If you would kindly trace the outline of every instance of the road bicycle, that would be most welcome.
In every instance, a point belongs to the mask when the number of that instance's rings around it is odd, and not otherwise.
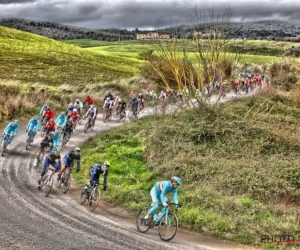
[[[31,143],[32,141],[33,143],[34,133],[33,129],[30,129],[29,133],[28,131],[28,136],[26,140],[26,149],[28,149]]]
[[[64,129],[62,135],[61,147],[63,148],[67,143],[70,139],[71,135],[71,134],[68,130],[67,133]]]
[[[70,167],[66,166],[66,168],[62,175],[61,174],[60,180],[56,182],[57,189],[58,188],[62,187],[61,186],[62,184],[63,193],[67,193],[68,190],[70,186],[72,177],[71,174]]]
[[[85,126],[84,129],[84,131],[86,134],[89,129],[91,130],[94,128],[94,124],[95,122],[91,116],[90,118],[89,116],[88,121]]]
[[[176,205],[180,208],[180,205],[175,203],[169,202],[167,207],[163,210],[165,211],[160,212],[159,215],[155,215],[154,218],[152,216],[147,219],[144,219],[144,218],[148,212],[150,210],[151,206],[145,206],[141,208],[137,216],[136,221],[137,228],[139,232],[144,233],[145,233],[151,228],[158,226],[158,233],[162,241],[168,241],[172,240],[175,236],[178,228],[178,220],[177,215],[169,211],[171,205]],[[155,216],[158,219],[154,220]]]
[[[122,112],[117,114],[117,122],[124,121],[125,121],[126,117],[126,111],[124,110],[122,110]]]
[[[103,113],[103,122],[110,121],[112,116],[112,112],[110,108],[109,110],[107,107]]]
[[[87,200],[88,202],[88,204],[87,204],[90,211],[94,211],[98,205],[98,204],[100,200],[100,191],[98,187],[98,185],[103,185],[102,183],[92,182],[94,183],[90,186],[84,185],[85,186],[81,189],[80,198],[80,204],[83,205]]]
[[[46,116],[45,118],[44,116],[39,125],[38,131],[39,129],[39,131],[42,130],[42,127],[43,129],[46,124],[47,120]]]
[[[131,107],[131,108],[128,113],[128,118],[131,120],[136,119],[134,120],[138,119],[139,113],[137,108],[135,107]]]
[[[9,146],[10,137],[12,141],[13,138],[14,137],[9,134],[5,134],[4,137],[4,139],[2,149],[2,154],[0,155],[4,156],[4,152],[6,151],[8,144]]]
[[[41,189],[43,189],[45,198],[46,197],[48,197],[52,189],[53,185],[53,176],[56,172],[56,170],[53,166],[49,166],[47,170],[47,171],[43,177],[43,178],[41,182]]]

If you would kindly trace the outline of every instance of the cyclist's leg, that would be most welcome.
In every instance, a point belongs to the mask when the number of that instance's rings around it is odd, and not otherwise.
[[[102,173],[104,178],[103,183],[103,190],[106,191],[107,187],[107,179],[108,175],[108,171],[107,169],[104,173],[102,170]],[[98,181],[99,183],[99,178]]]
[[[148,219],[151,214],[154,215],[159,206],[159,194],[157,192],[155,187],[153,187],[150,192],[151,197],[152,201],[152,205],[151,209],[148,212],[144,219]]]
[[[58,174],[57,180],[60,180],[61,175],[65,170],[66,166],[68,166],[68,160],[66,156],[63,158],[63,164],[59,173]]]

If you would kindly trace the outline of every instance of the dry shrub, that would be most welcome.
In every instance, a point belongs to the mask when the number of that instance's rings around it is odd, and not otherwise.
[[[252,72],[250,73],[254,72],[262,74],[265,71],[264,66],[259,65],[252,63],[243,63],[245,64],[240,64],[237,66],[238,70],[238,72]]]

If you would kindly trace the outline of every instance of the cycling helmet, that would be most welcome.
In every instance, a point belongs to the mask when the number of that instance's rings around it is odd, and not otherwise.
[[[61,112],[61,116],[64,116],[65,114],[65,112]]]
[[[139,93],[139,96],[143,95],[141,94],[143,93]]]
[[[67,106],[69,106],[69,108],[73,107],[73,104],[71,103]]]
[[[171,176],[171,181],[176,183],[178,185],[182,185],[182,182],[180,178],[175,176],[173,176],[172,178]]]
[[[33,121],[37,121],[37,117],[35,115],[33,118]]]
[[[110,165],[109,161],[104,161],[103,165],[109,167]]]
[[[48,104],[44,104],[44,107],[47,108],[48,106]]]
[[[107,96],[106,101],[110,101],[110,98],[108,97]]]
[[[80,148],[79,147],[75,147],[74,149],[74,153],[77,155],[81,154],[80,153]]]
[[[81,100],[77,99],[76,98],[76,102],[79,102]]]
[[[14,122],[17,126],[19,124],[18,120],[15,120]]]
[[[77,112],[77,109],[75,108],[72,110],[75,112]]]
[[[106,94],[107,95],[110,93],[107,91]]]
[[[54,122],[54,119],[52,118],[48,121]]]
[[[93,109],[94,107],[94,105],[90,105],[90,108]]]

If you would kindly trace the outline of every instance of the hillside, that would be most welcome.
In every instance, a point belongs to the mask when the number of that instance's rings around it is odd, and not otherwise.
[[[139,30],[129,31],[125,29],[90,29],[54,23],[38,21],[11,18],[9,19],[0,19],[0,26],[4,26],[29,32],[58,40],[83,39],[88,39],[108,41],[131,40],[136,40],[136,33],[144,33],[151,32],[148,30]],[[275,38],[292,37],[300,35],[300,27],[286,22],[271,20],[269,21],[263,21],[239,23],[232,23],[231,27],[230,38],[241,38],[258,39]],[[181,25],[179,26],[162,29],[156,30],[161,33],[168,34],[179,37],[184,33],[185,36],[189,34],[192,35],[193,31],[191,25]],[[205,26],[200,24],[199,31],[205,32]]]
[[[21,19],[12,18],[10,19],[0,19],[0,26],[3,26],[20,30],[29,32],[50,38],[58,40],[81,39],[90,39],[108,41],[128,40],[132,40],[136,38],[135,33],[126,30],[112,29],[103,29],[95,30],[84,28],[72,26],[49,22],[37,21]]]
[[[100,96],[108,89],[123,92],[127,91],[130,79],[138,74],[138,68],[141,64],[140,60],[108,55],[100,55],[99,53],[88,51],[78,47],[33,34],[0,26],[0,73],[1,77],[0,82],[0,122],[17,117],[25,116],[29,114],[36,114],[37,111],[45,102],[51,105],[54,109],[59,110],[67,106],[68,103],[76,98],[85,98],[87,94],[91,94],[95,97]]]
[[[272,97],[254,96],[223,104],[218,108],[210,106],[203,106],[187,112],[181,112],[164,117],[155,116],[142,118],[136,123],[131,123],[101,135],[90,142],[82,149],[85,156],[81,178],[77,179],[83,183],[88,177],[88,168],[95,160],[92,154],[97,153],[97,157],[108,159],[113,167],[109,177],[110,194],[106,199],[124,206],[135,212],[143,205],[150,205],[149,190],[156,181],[167,179],[176,174],[183,179],[183,186],[179,188],[179,198],[184,210],[177,212],[181,226],[209,235],[234,241],[245,244],[260,244],[260,235],[281,235],[287,233],[293,234],[300,231],[298,214],[300,193],[299,167],[300,145],[299,131],[300,121],[299,102],[280,95]]]
[[[127,59],[120,59],[119,57],[105,56],[99,54],[84,50],[75,46],[60,42],[40,36],[0,26],[0,72],[2,80],[6,79],[8,80],[12,79],[30,83],[38,82],[42,84],[58,85],[65,84],[69,84],[102,83],[114,80],[132,77],[138,72],[139,60]]]

